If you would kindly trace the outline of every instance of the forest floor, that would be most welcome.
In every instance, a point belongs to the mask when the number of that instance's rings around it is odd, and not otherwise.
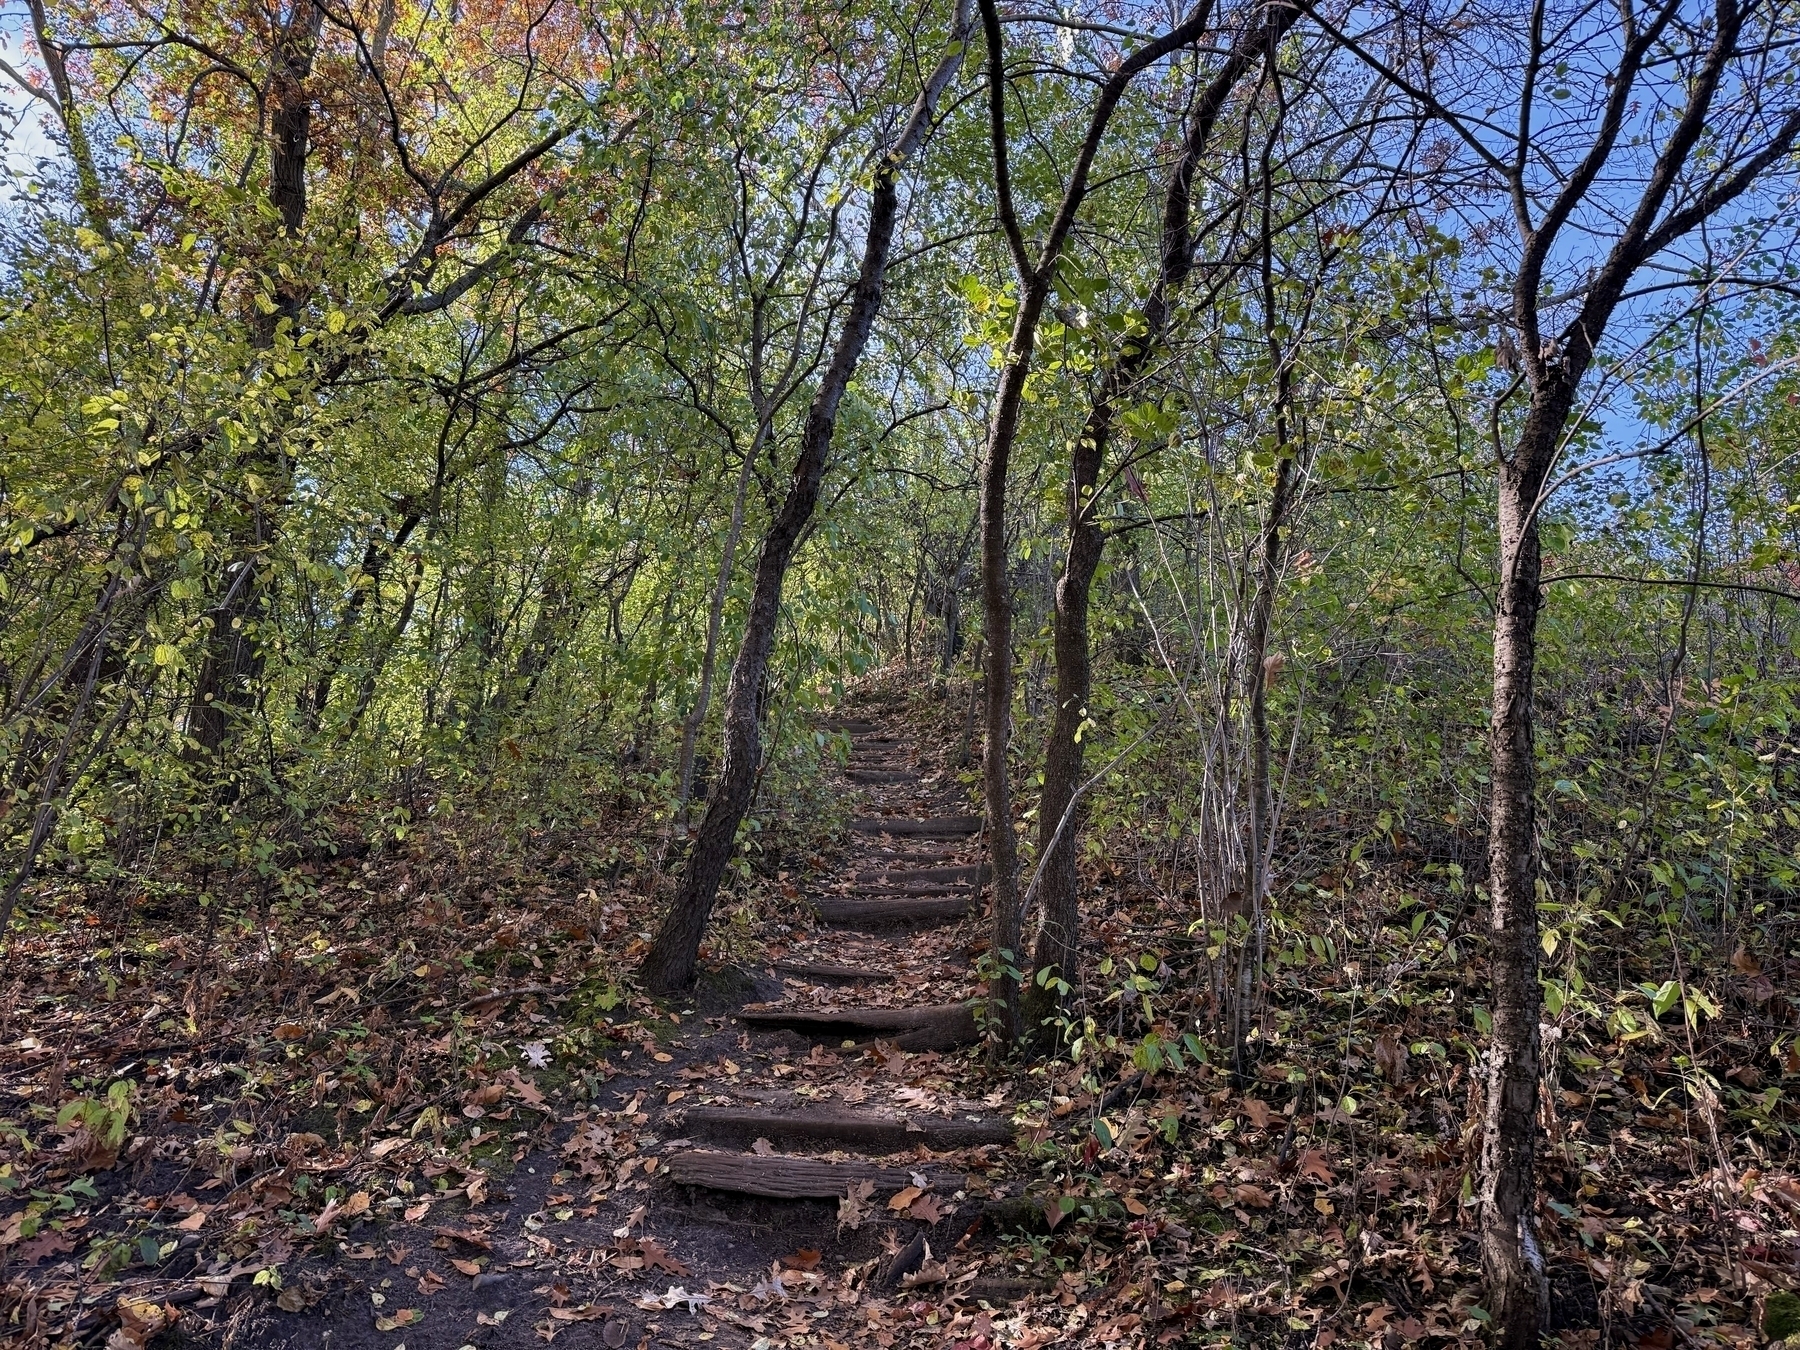
[[[939,823],[943,832],[892,835],[832,818],[782,844],[716,914],[705,979],[691,1001],[652,1002],[627,983],[656,908],[646,884],[596,862],[596,829],[541,833],[518,850],[434,826],[377,853],[346,843],[239,920],[142,897],[98,901],[71,888],[60,919],[12,942],[0,1007],[0,1344],[311,1346],[421,1350],[526,1346],[912,1347],[1444,1345],[1479,1341],[1483,1325],[1469,1217],[1480,1104],[1466,1048],[1477,969],[1446,939],[1376,911],[1365,950],[1297,940],[1258,1032],[1259,1064],[1244,1082],[1180,1047],[1204,962],[1177,906],[1119,862],[1095,864],[1089,941],[1114,986],[1093,996],[1101,1054],[1029,1071],[990,1062],[963,1004],[978,995],[983,926],[971,868],[980,846],[953,817],[971,809],[957,759],[963,709],[887,688],[841,710],[854,753],[841,793],[859,814]],[[1540,1216],[1553,1274],[1552,1322],[1564,1346],[1750,1346],[1800,1328],[1800,1180],[1704,1081],[1755,1089],[1754,1046],[1717,1031],[1704,1046],[1653,1020],[1643,1035],[1555,1037]],[[1771,978],[1746,957],[1738,973],[1754,1001]]]

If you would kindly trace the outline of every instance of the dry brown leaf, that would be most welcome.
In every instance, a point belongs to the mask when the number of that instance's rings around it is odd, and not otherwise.
[[[1260,1129],[1267,1129],[1271,1116],[1271,1111],[1268,1103],[1259,1099],[1251,1098],[1246,1098],[1243,1104],[1244,1112],[1254,1127]]]
[[[1308,1148],[1302,1153],[1298,1166],[1298,1173],[1303,1178],[1312,1178],[1322,1185],[1331,1185],[1335,1180],[1335,1176],[1326,1162],[1323,1149],[1318,1148]]]
[[[1245,1183],[1233,1187],[1233,1193],[1238,1203],[1257,1208],[1268,1208],[1272,1202],[1272,1197],[1268,1192],[1253,1184]]]
[[[943,1218],[946,1212],[939,1197],[927,1192],[919,1196],[908,1206],[907,1213],[910,1218],[929,1224],[935,1224]]]
[[[896,1212],[905,1212],[923,1193],[922,1188],[915,1186],[908,1186],[892,1196],[886,1204],[889,1209]]]
[[[839,1200],[838,1221],[839,1229],[858,1229],[870,1216],[868,1207],[875,1189],[874,1181],[866,1180],[849,1184],[846,1196]]]

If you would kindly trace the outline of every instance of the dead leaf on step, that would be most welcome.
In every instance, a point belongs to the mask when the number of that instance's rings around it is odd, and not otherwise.
[[[369,1211],[371,1201],[369,1193],[365,1191],[360,1191],[341,1201],[334,1199],[328,1203],[315,1222],[316,1231],[323,1232],[339,1219],[354,1218]]]
[[[898,1213],[907,1211],[914,1201],[920,1198],[923,1190],[917,1186],[908,1186],[897,1193],[886,1202],[889,1209]]]
[[[816,1268],[821,1263],[822,1255],[819,1249],[801,1248],[792,1255],[781,1258],[781,1263],[793,1269],[808,1271]]]
[[[919,1269],[902,1277],[901,1283],[904,1287],[913,1288],[942,1283],[948,1279],[947,1266],[940,1260],[926,1260]]]
[[[846,1228],[853,1230],[858,1229],[870,1216],[869,1205],[875,1189],[874,1181],[866,1180],[849,1184],[846,1196],[839,1200],[838,1223],[840,1231]]]
[[[929,1224],[936,1224],[944,1217],[946,1212],[939,1197],[928,1193],[916,1197],[907,1210],[908,1217]]]
[[[751,1146],[751,1152],[756,1155],[766,1157],[775,1155],[776,1151],[770,1140],[759,1136]]]
[[[549,1316],[555,1320],[572,1322],[577,1321],[598,1320],[607,1316],[610,1308],[584,1305],[579,1307],[554,1307],[549,1310]]]

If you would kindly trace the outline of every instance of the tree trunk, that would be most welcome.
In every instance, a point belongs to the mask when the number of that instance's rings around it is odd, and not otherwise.
[[[210,611],[206,647],[191,696],[186,729],[199,751],[211,758],[223,750],[239,715],[254,704],[264,658],[254,629],[264,604],[258,562],[273,541],[277,523],[266,504],[286,498],[280,486],[289,469],[279,451],[254,451],[242,467],[265,480],[266,486],[231,529],[224,599]],[[310,147],[311,95],[306,91],[323,22],[323,6],[314,2],[297,4],[275,43],[270,72],[270,173],[268,199],[279,215],[286,238],[297,239],[307,211],[306,172]],[[304,285],[280,276],[275,281],[275,309],[268,315],[253,310],[250,322],[252,347],[265,350],[273,346],[279,321],[296,318],[305,295]]]
[[[1006,484],[1025,383],[1047,287],[1030,287],[1022,298],[996,398],[995,411],[981,466],[979,514],[985,653],[983,788],[992,875],[992,953],[999,966],[991,1013],[1005,1042],[1017,1041],[1022,1027],[1019,983],[1008,971],[1022,967],[1022,918],[1008,761],[1013,693],[1012,606],[1006,526]]]
[[[1056,980],[1037,975],[1051,970],[1065,986],[1073,986],[1079,930],[1078,876],[1079,812],[1063,824],[1079,789],[1085,757],[1080,731],[1091,692],[1092,659],[1088,628],[1091,592],[1106,540],[1096,521],[1097,491],[1118,404],[1136,385],[1150,361],[1164,346],[1171,304],[1191,274],[1195,245],[1191,232],[1191,181],[1210,144],[1210,137],[1237,82],[1260,62],[1299,16],[1298,8],[1270,5],[1238,37],[1220,70],[1199,94],[1187,116],[1181,151],[1164,193],[1158,273],[1144,311],[1145,333],[1123,344],[1106,375],[1072,453],[1067,504],[1067,544],[1065,566],[1054,596],[1055,716],[1044,749],[1044,786],[1039,809],[1039,871],[1036,885],[1042,913],[1033,956],[1034,979],[1024,993],[1024,1029],[1035,1038],[1060,1001]]]
[[[1267,706],[1269,681],[1268,642],[1283,559],[1282,530],[1291,508],[1297,482],[1297,465],[1292,457],[1284,454],[1277,465],[1275,482],[1257,548],[1257,583],[1245,636],[1242,676],[1250,723],[1250,769],[1247,796],[1247,832],[1242,883],[1243,909],[1249,925],[1238,959],[1232,1014],[1234,1069],[1241,1081],[1248,1075],[1247,1039],[1262,955],[1274,800],[1270,769],[1270,737]],[[1278,440],[1287,443],[1284,408]],[[1280,377],[1285,397],[1287,375]]]
[[[745,629],[727,686],[722,764],[697,836],[678,883],[676,895],[639,972],[648,989],[667,994],[694,984],[700,943],[740,825],[751,804],[760,766],[762,695],[775,638],[785,576],[794,551],[816,507],[841,401],[868,341],[879,310],[898,212],[898,174],[929,130],[940,95],[960,67],[969,24],[968,0],[959,0],[951,50],[928,79],[900,136],[877,162],[864,253],[843,328],[808,414],[788,491],[765,536],[759,557]]]
[[[1056,708],[1044,751],[1044,786],[1040,801],[1037,894],[1041,908],[1032,961],[1032,977],[1023,994],[1022,1029],[1027,1039],[1043,1047],[1052,1040],[1045,1025],[1062,1004],[1058,983],[1073,985],[1080,921],[1077,864],[1078,815],[1064,826],[1063,817],[1073,806],[1083,770],[1084,754],[1081,729],[1091,691],[1091,653],[1088,623],[1091,589],[1104,547],[1104,534],[1094,518],[1095,496],[1109,430],[1110,407],[1104,402],[1098,404],[1073,449],[1067,505],[1068,539],[1065,567],[1055,589],[1053,628]]]
[[[735,568],[735,553],[741,537],[747,491],[754,465],[766,440],[767,420],[761,422],[741,465],[736,485],[731,515],[714,590],[709,605],[707,630],[700,680],[695,702],[684,722],[678,769],[677,797],[673,824],[677,829],[685,831],[692,788],[697,738],[710,707],[723,614]]]
[[[1540,603],[1540,550],[1535,505],[1565,413],[1534,400],[1517,454],[1499,466],[1498,534],[1499,574],[1494,632],[1489,843],[1489,954],[1493,1027],[1489,1056],[1481,1166],[1481,1250],[1490,1312],[1508,1350],[1535,1350],[1546,1309],[1547,1292],[1542,1257],[1535,1238],[1535,1155],[1540,1067],[1539,927],[1537,918],[1533,698],[1536,626]]]

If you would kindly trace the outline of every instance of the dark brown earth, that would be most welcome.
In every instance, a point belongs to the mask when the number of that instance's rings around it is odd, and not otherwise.
[[[1007,1089],[995,1090],[977,1048],[978,826],[953,771],[930,765],[892,713],[828,723],[851,739],[844,790],[857,812],[844,857],[797,892],[761,963],[711,968],[691,1004],[649,1012],[667,1027],[595,1065],[604,1086],[586,1108],[557,1110],[530,1073],[508,1070],[481,1100],[446,1104],[349,1158],[337,1211],[317,1215],[321,1238],[307,1245],[273,1235],[250,1260],[199,1259],[203,1243],[182,1237],[179,1215],[221,1205],[218,1184],[194,1169],[152,1166],[129,1186],[130,1196],[179,1197],[166,1225],[179,1246],[142,1285],[142,1318],[134,1329],[129,1273],[83,1319],[87,1339],[129,1350],[140,1341],[424,1350],[565,1344],[616,1346],[892,1345],[910,1329],[966,1323],[1030,1286],[987,1258],[999,1202],[1020,1192]],[[477,1169],[433,1136],[482,1124],[503,1149]],[[487,1034],[544,1040],[554,1026],[533,997]],[[280,1286],[251,1287],[255,1270],[277,1268]],[[24,1312],[48,1322],[58,1310],[40,1302]]]

